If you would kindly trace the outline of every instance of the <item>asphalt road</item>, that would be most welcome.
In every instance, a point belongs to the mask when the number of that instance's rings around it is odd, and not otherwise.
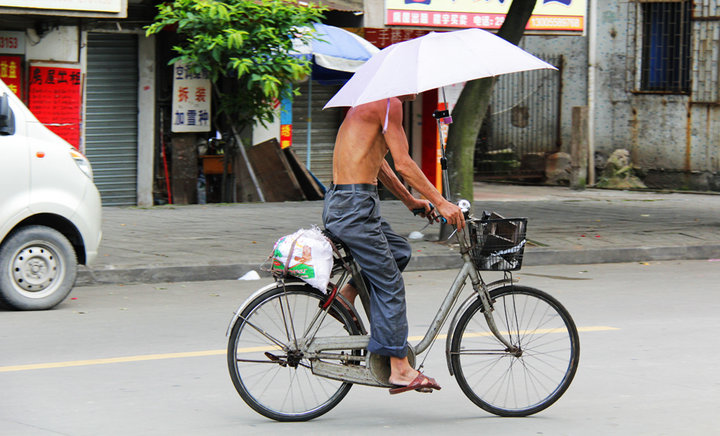
[[[718,332],[720,261],[680,261],[672,262],[526,267],[517,275],[523,284],[550,291],[571,311],[581,332],[581,355],[579,371],[570,389],[555,405],[533,417],[511,419],[494,417],[473,405],[462,393],[445,365],[444,342],[434,345],[425,364],[427,374],[436,378],[444,390],[429,394],[409,393],[391,397],[384,389],[355,386],[341,404],[327,414],[308,423],[292,424],[275,423],[257,414],[244,404],[233,388],[225,365],[226,329],[235,308],[254,290],[268,281],[227,281],[77,288],[65,303],[48,312],[0,312],[0,435],[158,435],[389,434],[406,434],[601,435],[720,435],[720,375],[717,370],[720,351]],[[455,271],[407,272],[410,336],[422,336]]]

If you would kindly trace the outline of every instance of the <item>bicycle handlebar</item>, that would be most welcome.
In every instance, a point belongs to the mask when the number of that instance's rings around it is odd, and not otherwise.
[[[470,219],[470,214],[471,204],[468,200],[460,199],[457,203],[461,210],[466,221]],[[413,214],[417,215],[426,211],[422,208],[412,209]],[[447,219],[441,215],[437,214],[437,218],[443,223],[447,223]],[[429,214],[435,209],[435,206],[429,202],[430,208]]]
[[[424,213],[426,212],[424,208],[416,208],[411,210],[416,217],[419,214]],[[443,223],[447,223],[447,219],[444,217],[438,214],[439,215],[436,215],[438,220],[439,220]],[[430,211],[425,215],[430,214],[431,214],[435,208],[435,206],[431,203],[429,203],[430,207]]]

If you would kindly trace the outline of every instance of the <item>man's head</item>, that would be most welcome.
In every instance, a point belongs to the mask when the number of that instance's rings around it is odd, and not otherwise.
[[[407,95],[403,95],[396,97],[400,100],[404,102],[405,101],[413,101],[416,99],[417,95],[418,94],[405,94]]]

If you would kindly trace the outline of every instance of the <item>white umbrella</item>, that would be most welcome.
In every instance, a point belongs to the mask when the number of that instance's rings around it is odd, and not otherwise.
[[[507,41],[489,32],[479,29],[467,29],[457,31],[438,33],[432,32],[424,36],[392,45],[380,51],[358,69],[352,77],[324,107],[354,106],[391,97],[419,93],[444,86],[475,79],[528,70],[556,68]]]

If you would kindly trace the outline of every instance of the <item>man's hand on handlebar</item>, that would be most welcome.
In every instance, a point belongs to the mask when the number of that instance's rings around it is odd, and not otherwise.
[[[437,209],[440,215],[446,219],[448,223],[456,226],[458,230],[462,230],[465,226],[465,222],[464,215],[461,209],[456,205],[445,200],[441,205],[437,205]]]
[[[414,204],[408,206],[414,215],[419,215],[427,219],[431,223],[440,221],[440,217],[438,216],[436,211],[434,205],[427,200],[415,199]]]
[[[454,225],[461,231],[465,225],[464,215],[461,209],[454,204],[447,201],[444,201],[442,205],[436,208],[433,204],[426,200],[416,200],[416,206],[423,206],[421,207],[410,207],[411,211],[416,215],[420,215],[424,217],[428,218],[429,222],[438,222],[449,223]]]

